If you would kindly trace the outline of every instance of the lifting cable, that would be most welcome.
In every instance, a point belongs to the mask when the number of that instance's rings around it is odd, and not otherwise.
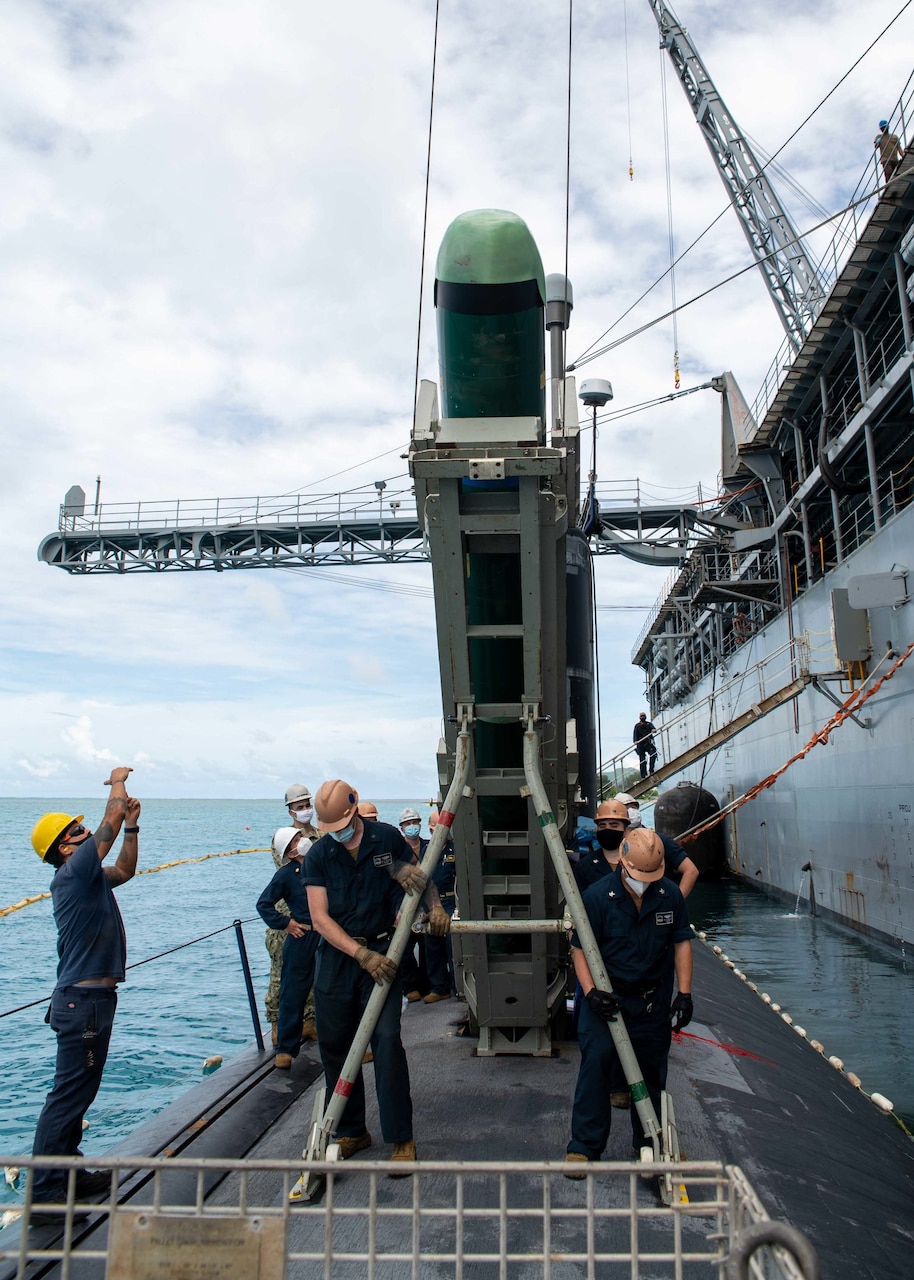
[[[209,854],[194,858],[185,858],[169,862],[155,867],[138,870],[135,875],[149,875],[176,866],[201,862],[214,858],[220,858],[255,852],[271,852],[268,848],[249,848]],[[18,902],[0,909],[0,918],[11,914],[31,904],[51,897],[50,892],[44,892],[24,898]]]
[[[672,192],[668,112],[666,54],[665,46],[660,45],[661,97],[662,105],[664,153],[668,228],[669,256],[670,264],[669,271],[671,294],[671,307],[674,353],[674,384],[677,392],[680,388],[678,325],[678,312],[676,294],[675,269],[676,262],[674,244]]]
[[[630,181],[633,181],[633,157],[630,84],[629,55],[627,20],[627,0],[623,0],[623,19],[626,91],[627,120],[629,152],[629,165],[628,172]]]
[[[417,323],[417,339],[412,418],[414,435],[415,431],[419,384],[423,301],[428,223],[431,160],[439,26],[440,0],[436,0],[435,10],[428,125],[422,240],[421,245],[419,296]]]
[[[726,817],[773,785],[782,774],[795,763],[803,758],[817,745],[827,744],[830,734],[855,714],[866,701],[876,693],[885,681],[891,679],[914,652],[914,641],[903,654],[898,657],[890,669],[868,690],[862,685],[850,695],[842,705],[809,740],[802,748],[777,769],[734,800],[721,808],[713,818],[685,831],[676,837],[678,842],[683,843],[690,841],[719,824]],[[887,653],[867,679],[872,677],[889,655]]]

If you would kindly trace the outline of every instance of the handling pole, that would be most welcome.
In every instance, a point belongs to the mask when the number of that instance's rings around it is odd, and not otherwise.
[[[302,1154],[307,1162],[334,1158],[327,1152],[330,1136],[340,1123],[354,1082],[362,1068],[364,1055],[390,990],[390,984],[376,985],[370,996],[329,1103],[323,1111],[325,1091],[321,1090],[316,1100],[308,1143]],[[470,737],[467,711],[462,707],[463,715],[456,742],[455,773],[420,868],[430,880],[448,840],[459,803],[464,795],[470,760]],[[397,925],[386,955],[398,965],[412,933],[412,926],[422,895],[404,895]],[[325,1174],[309,1172],[306,1168],[288,1196],[291,1201],[311,1200],[319,1193],[325,1180]]]
[[[600,989],[611,993],[612,988],[588,917],[583,904],[555,818],[550,808],[539,765],[540,739],[535,727],[538,708],[528,704],[525,708],[524,767],[527,785],[522,790],[532,801],[540,823],[566,903],[595,984]],[[645,1133],[651,1142],[655,1162],[669,1158],[668,1153],[664,1153],[660,1126],[623,1020],[620,1013],[608,1026]]]

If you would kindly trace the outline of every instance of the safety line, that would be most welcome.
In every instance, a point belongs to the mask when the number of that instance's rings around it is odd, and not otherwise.
[[[235,922],[207,934],[176,946],[167,950],[126,966],[127,972],[191,946],[214,937],[235,927]],[[51,999],[51,995],[45,995],[37,999],[0,1013],[0,1019],[11,1015],[46,1003]],[[256,922],[260,917],[252,917],[238,922],[242,924]]]
[[[248,848],[209,854],[194,858],[186,858],[166,863],[155,867],[138,870],[135,875],[148,875],[176,866],[205,861],[214,858],[219,858],[254,852],[271,852],[266,848]],[[50,892],[43,892],[36,895],[29,896],[16,903],[0,909],[0,918],[13,913],[31,904],[51,897]]]

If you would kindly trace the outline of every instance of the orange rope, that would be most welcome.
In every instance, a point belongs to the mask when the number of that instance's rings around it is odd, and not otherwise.
[[[894,675],[914,652],[914,641],[886,673],[868,690],[864,692],[862,687],[854,691],[842,705],[820,729],[816,731],[805,745],[779,768],[757,783],[741,796],[724,807],[712,818],[675,837],[679,843],[685,843],[716,826],[726,817],[773,785],[782,774],[795,763],[805,757],[815,746],[827,743],[830,734],[848,719]]]

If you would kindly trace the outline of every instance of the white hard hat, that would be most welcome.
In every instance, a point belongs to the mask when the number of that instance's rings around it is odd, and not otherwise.
[[[402,825],[407,822],[419,822],[421,825],[421,819],[419,814],[414,808],[408,807],[402,810],[399,817],[399,824]]]
[[[613,798],[628,806],[640,807],[638,800],[626,793],[617,793]]]
[[[288,848],[292,841],[299,833],[299,829],[292,827],[281,827],[274,834],[272,843],[274,851],[280,858],[284,857]]]
[[[308,787],[301,784],[292,784],[287,789],[285,795],[285,803],[287,807],[296,802],[306,800],[311,801],[311,793]]]

